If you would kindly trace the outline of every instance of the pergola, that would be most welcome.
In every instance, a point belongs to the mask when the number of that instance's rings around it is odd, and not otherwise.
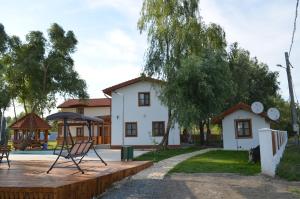
[[[41,145],[41,144],[48,141],[48,134],[51,127],[47,122],[34,113],[29,113],[18,120],[11,125],[10,128],[15,131],[14,132],[13,143],[15,149],[20,149],[22,148],[22,144],[25,140],[29,140],[29,147],[33,148],[42,146]],[[41,132],[44,132],[44,137],[41,141]],[[31,138],[27,137],[31,135]]]

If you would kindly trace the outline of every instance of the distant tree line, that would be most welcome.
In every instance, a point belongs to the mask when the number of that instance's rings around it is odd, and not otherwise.
[[[239,102],[250,104],[255,101],[261,101],[266,107],[275,106],[279,108],[283,114],[279,126],[282,129],[286,129],[290,120],[288,112],[288,104],[279,94],[279,90],[278,73],[270,71],[267,65],[250,56],[250,52],[242,48],[235,42],[228,47],[224,31],[221,26],[213,23],[207,24],[203,21],[199,12],[199,0],[144,0],[138,25],[138,29],[142,33],[146,32],[148,39],[148,47],[146,53],[146,61],[144,67],[144,71],[145,75],[158,77],[166,82],[164,85],[160,96],[164,104],[169,107],[168,120],[166,133],[160,145],[167,146],[169,133],[176,120],[182,127],[197,127],[200,133],[200,138],[201,144],[204,144],[204,129],[206,124],[209,131],[209,120],[216,115],[233,105]]]

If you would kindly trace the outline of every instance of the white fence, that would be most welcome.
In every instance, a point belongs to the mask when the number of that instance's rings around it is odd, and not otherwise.
[[[271,176],[275,176],[275,173],[277,165],[278,165],[283,154],[288,140],[287,132],[285,131],[281,131],[264,128],[259,130],[260,156],[261,154],[261,167],[262,173]]]

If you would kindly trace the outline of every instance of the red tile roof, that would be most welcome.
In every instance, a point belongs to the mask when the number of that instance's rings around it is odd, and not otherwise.
[[[252,107],[244,103],[241,102],[228,109],[212,119],[212,123],[217,124],[221,123],[224,118],[228,115],[229,115],[234,112],[240,110],[249,111],[247,112],[252,112],[251,108]],[[271,121],[268,117],[266,113],[264,112],[258,115],[260,115],[260,116],[265,118],[267,121]]]
[[[110,96],[111,96],[111,93],[116,90],[130,85],[133,84],[138,83],[136,82],[146,81],[162,83],[163,82],[162,80],[154,79],[155,78],[140,76],[142,77],[140,77],[126,81],[116,85],[110,87],[103,90],[103,94],[104,93]]]
[[[107,98],[99,98],[97,99],[88,99],[84,100],[74,99],[70,99],[59,105],[58,108],[65,108],[82,107],[110,107],[111,105],[111,99]]]
[[[19,119],[10,126],[11,129],[18,130],[32,130],[30,129],[37,130],[50,130],[51,128],[51,126],[44,120],[34,113],[30,113],[26,115]]]

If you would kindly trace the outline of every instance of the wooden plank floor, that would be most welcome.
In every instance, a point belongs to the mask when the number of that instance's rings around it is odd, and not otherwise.
[[[13,161],[9,170],[5,163],[0,164],[0,199],[16,199],[20,198],[47,199],[88,199],[101,194],[113,183],[138,172],[152,165],[152,162],[143,161],[121,162],[107,162],[108,166],[104,166],[100,161],[87,161],[82,163],[81,168],[86,172],[82,174],[75,168],[54,168],[48,175],[46,172],[53,161]]]

